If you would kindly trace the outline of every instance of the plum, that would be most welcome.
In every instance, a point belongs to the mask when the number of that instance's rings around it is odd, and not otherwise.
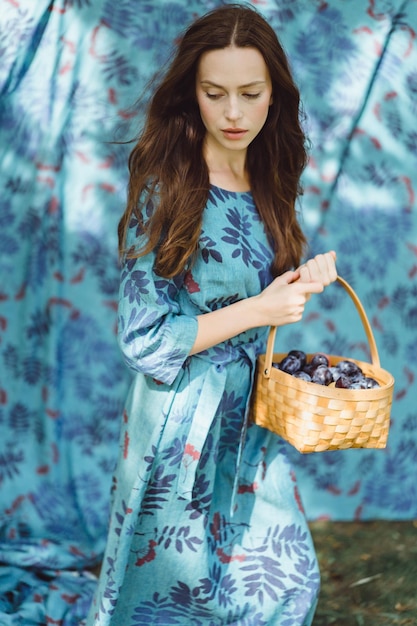
[[[333,378],[332,374],[329,369],[326,365],[320,365],[314,369],[313,373],[311,378],[312,382],[326,386],[333,382]]]
[[[300,369],[303,369],[306,364],[307,360],[307,356],[305,352],[301,350],[292,350],[288,352],[288,356],[294,356],[298,358],[300,362]]]
[[[303,380],[307,382],[311,382],[312,380],[309,374],[306,372],[302,370],[298,370],[300,371],[296,371],[293,375],[293,377]]]
[[[343,360],[338,362],[336,366],[340,373],[347,376],[352,377],[358,376],[363,374],[362,370],[357,364],[352,361],[347,360]]]
[[[341,374],[337,379],[335,382],[335,386],[336,388],[349,389],[350,385],[352,384],[352,380],[347,376],[343,374]]]
[[[324,365],[328,367],[330,365],[328,357],[325,354],[321,353],[315,353],[311,359],[310,364],[314,367],[316,367],[320,365]]]
[[[300,364],[300,359],[294,355],[286,355],[281,361],[279,365],[280,369],[285,372],[292,375],[293,374],[301,369]]]

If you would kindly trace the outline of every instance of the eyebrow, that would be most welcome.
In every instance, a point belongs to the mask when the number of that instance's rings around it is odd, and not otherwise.
[[[265,80],[258,80],[250,82],[250,83],[238,86],[239,89],[249,88],[255,86],[263,84],[267,83],[266,82]],[[204,79],[200,81],[200,84],[205,84],[220,89],[224,89],[224,87],[213,82],[212,81]]]

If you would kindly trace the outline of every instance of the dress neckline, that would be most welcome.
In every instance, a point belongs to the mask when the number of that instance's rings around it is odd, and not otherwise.
[[[246,190],[242,191],[237,191],[223,188],[218,185],[216,185],[212,183],[210,183],[210,187],[218,190],[225,193],[230,194],[242,195],[245,194],[251,194],[251,190],[250,188]]]

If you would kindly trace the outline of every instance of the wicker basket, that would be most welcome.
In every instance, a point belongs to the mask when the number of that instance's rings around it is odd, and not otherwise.
[[[320,385],[298,379],[272,366],[272,362],[279,362],[286,354],[273,352],[277,327],[271,327],[268,340],[266,354],[258,356],[255,381],[251,402],[251,419],[258,425],[277,433],[295,447],[299,452],[306,453],[349,448],[385,448],[387,442],[394,385],[394,379],[390,373],[380,368],[380,363],[374,336],[361,302],[354,291],[344,279],[338,277],[338,281],[345,289],[351,297],[359,314],[367,336],[372,364],[345,357],[328,355],[331,365],[346,359],[353,361],[362,369],[365,375],[375,378],[381,386],[371,389],[352,390]]]

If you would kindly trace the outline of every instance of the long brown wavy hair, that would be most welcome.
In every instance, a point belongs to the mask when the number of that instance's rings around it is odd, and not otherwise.
[[[200,57],[204,52],[231,46],[256,48],[263,56],[271,78],[273,99],[265,125],[247,149],[246,165],[252,194],[275,254],[271,269],[274,276],[298,265],[304,250],[305,238],[297,219],[296,200],[301,191],[300,178],[307,161],[306,140],[300,121],[300,93],[294,82],[286,55],[274,31],[262,16],[252,7],[235,4],[222,6],[199,18],[187,29],[180,42],[169,68],[150,101],[143,129],[129,157],[129,180],[127,206],[119,224],[119,252],[135,258],[154,249],[156,254],[155,273],[167,278],[178,275],[191,263],[197,249],[201,228],[203,210],[207,202],[210,186],[208,169],[203,156],[203,144],[206,131],[201,119],[196,97],[196,76]],[[126,251],[126,235],[132,214],[136,216],[147,235],[146,247]],[[147,198],[157,195],[154,213],[145,223],[142,217],[141,197],[144,192]]]

